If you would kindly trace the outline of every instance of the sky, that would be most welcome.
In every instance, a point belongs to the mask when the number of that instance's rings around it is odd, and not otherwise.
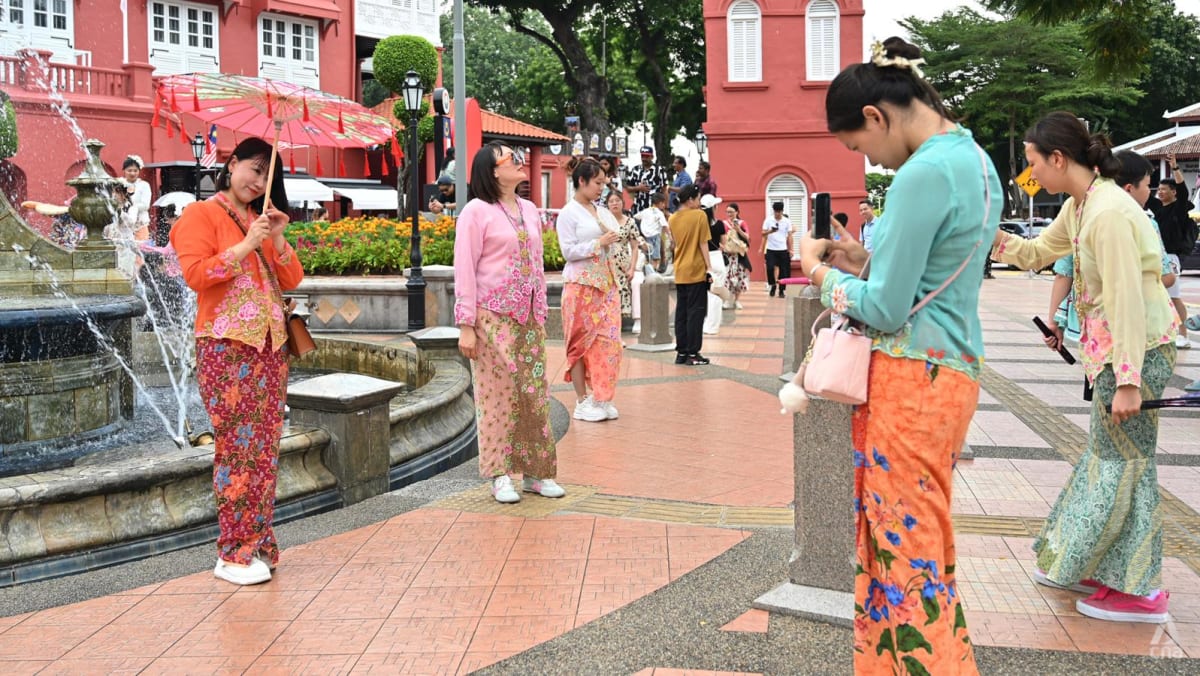
[[[911,2],[898,2],[894,0],[864,0],[864,47],[869,48],[870,44],[877,40],[881,41],[893,35],[907,36],[897,22],[912,15],[924,19],[934,18],[946,11],[965,5],[978,8],[978,3],[961,0],[918,0]],[[1176,0],[1175,4],[1179,11],[1200,16],[1200,0]]]

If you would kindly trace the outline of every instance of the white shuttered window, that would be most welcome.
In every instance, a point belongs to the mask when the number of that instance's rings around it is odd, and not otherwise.
[[[201,5],[184,2],[168,2],[155,0],[149,3],[149,33],[150,61],[156,68],[154,75],[158,76],[194,72],[219,72],[219,48],[217,30],[217,7],[209,5]]]
[[[762,80],[761,13],[759,6],[751,0],[739,0],[730,7],[727,17],[728,35],[728,81],[733,82],[753,82]]]
[[[803,180],[793,174],[779,174],[769,182],[767,189],[765,214],[772,214],[772,209],[771,205],[775,202],[784,202],[784,211],[793,226],[791,248],[793,257],[799,257],[799,243],[805,232],[809,229],[808,204],[808,194],[807,187]]]
[[[320,89],[319,72],[319,33],[316,23],[265,13],[260,16],[259,73],[262,77]]]
[[[809,4],[806,14],[807,80],[832,80],[838,73],[840,64],[839,53],[839,13],[837,3],[832,0],[814,0]]]

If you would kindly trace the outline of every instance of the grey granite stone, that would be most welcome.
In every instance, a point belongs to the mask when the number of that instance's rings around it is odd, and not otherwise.
[[[669,349],[673,348],[674,338],[671,333],[670,296],[673,282],[667,278],[660,275],[651,275],[645,279],[640,288],[641,323],[638,346],[656,346],[667,345]]]
[[[853,508],[853,465],[850,430],[851,406],[815,398],[810,403],[807,415],[794,415],[795,501],[795,551],[789,567],[791,583],[853,593],[855,516]]]
[[[77,550],[82,548],[113,541],[113,533],[107,517],[105,506],[106,499],[102,494],[78,500],[43,505],[40,510],[38,524],[48,553],[56,553]]]
[[[853,625],[854,601],[853,593],[817,587],[805,586],[786,582],[755,599],[753,607],[761,609],[849,627]]]
[[[125,540],[171,529],[172,522],[163,500],[163,488],[159,486],[142,490],[111,494],[106,497],[105,506],[113,536],[119,540]]]

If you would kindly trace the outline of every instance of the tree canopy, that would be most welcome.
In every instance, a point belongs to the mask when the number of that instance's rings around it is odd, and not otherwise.
[[[964,7],[929,20],[910,18],[901,23],[926,54],[925,76],[993,158],[1001,175],[1015,177],[1023,163],[1016,148],[1025,130],[1043,114],[1064,108],[1092,121],[1093,127],[1102,126],[1118,106],[1132,106],[1142,93],[1118,81],[1099,80],[1089,77],[1092,65],[1077,24],[1044,25],[1021,18],[994,20]]]
[[[1082,35],[1086,51],[1095,63],[1095,74],[1100,77],[1117,76],[1136,76],[1144,72],[1146,58],[1152,48],[1152,37],[1145,28],[1144,18],[1159,2],[1155,0],[984,0],[983,4],[990,9],[1043,25],[1057,25],[1071,22]]]
[[[616,0],[609,2],[582,0],[555,3],[550,0],[471,0],[471,4],[501,18],[512,33],[529,38],[543,49],[529,52],[529,59],[520,62],[511,86],[521,95],[530,95],[527,105],[538,107],[537,116],[523,117],[532,121],[540,118],[550,129],[562,129],[561,118],[569,106],[578,112],[583,128],[604,131],[642,119],[642,92],[647,92],[647,114],[654,120],[656,144],[665,149],[668,138],[681,128],[695,130],[703,119],[702,92],[705,65],[702,2],[698,0]],[[468,46],[483,34],[500,37],[484,24],[483,15],[477,15],[476,27]],[[473,93],[486,76],[474,81],[468,76],[468,87]],[[496,84],[477,89],[500,89]],[[543,116],[556,116],[555,121],[545,120]],[[558,97],[565,89],[566,99]]]

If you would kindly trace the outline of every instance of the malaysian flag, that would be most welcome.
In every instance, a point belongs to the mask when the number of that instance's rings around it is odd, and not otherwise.
[[[205,168],[210,168],[216,163],[217,157],[217,127],[214,123],[210,128],[209,132],[205,139],[205,153],[201,159],[201,163]]]

